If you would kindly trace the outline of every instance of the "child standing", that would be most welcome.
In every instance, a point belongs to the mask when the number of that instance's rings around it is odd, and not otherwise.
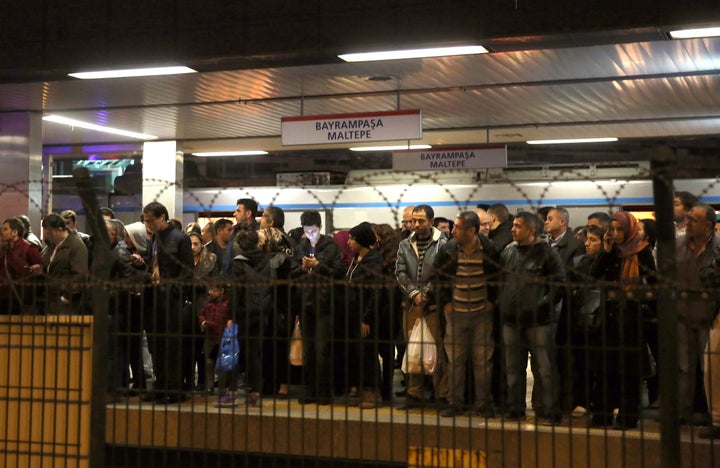
[[[208,291],[208,297],[205,303],[201,308],[199,315],[200,326],[205,336],[204,342],[205,366],[205,389],[208,395],[212,394],[215,380],[215,366],[218,355],[220,342],[228,321],[228,300],[225,294],[225,289],[221,286],[213,286]]]

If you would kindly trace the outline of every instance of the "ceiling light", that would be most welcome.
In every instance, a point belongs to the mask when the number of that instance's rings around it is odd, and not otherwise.
[[[211,157],[234,156],[244,156],[261,155],[265,155],[269,153],[267,151],[257,150],[248,150],[246,151],[230,151],[208,152],[200,152],[192,153],[192,155],[200,157]]]
[[[356,147],[348,148],[352,151],[362,152],[371,151],[385,151],[408,150],[412,150],[429,149],[433,146],[424,144],[418,145],[406,145],[384,146],[374,146],[360,147]]]
[[[172,66],[170,67],[161,67],[143,68],[116,70],[94,71],[70,73],[69,76],[81,79],[94,79],[113,78],[132,77],[151,76],[168,75],[192,73],[197,73],[197,71],[184,66]]]
[[[590,138],[568,139],[542,140],[532,140],[525,142],[528,144],[561,144],[584,143],[614,142],[619,139],[615,137],[609,137],[605,138]]]
[[[47,115],[42,118],[42,120],[66,125],[76,127],[107,133],[130,137],[145,140],[157,139],[157,136],[123,130],[94,124],[80,121],[55,115]]]
[[[359,53],[355,53],[339,55],[338,57],[347,62],[357,62],[387,60],[415,58],[477,54],[488,53],[488,50],[482,46],[458,46],[454,47],[447,47],[419,49],[386,51]]]
[[[698,28],[677,30],[669,32],[670,37],[674,39],[701,38],[702,37],[715,37],[720,36],[720,27],[708,27],[706,28]]]

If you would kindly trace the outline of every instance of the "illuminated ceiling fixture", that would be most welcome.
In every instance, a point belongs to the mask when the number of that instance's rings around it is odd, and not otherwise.
[[[542,140],[532,140],[525,142],[528,144],[561,144],[584,143],[591,143],[610,142],[614,142],[619,140],[615,137],[607,137],[605,138],[590,138],[568,139]]]
[[[192,153],[192,155],[200,157],[211,157],[234,156],[244,156],[261,155],[265,155],[269,153],[267,151],[257,150],[247,150],[245,151],[229,151],[207,152],[200,152]]]
[[[144,140],[150,140],[157,139],[157,136],[118,129],[94,124],[54,115],[47,115],[41,118],[42,120],[66,125],[76,127],[107,133],[119,135]]]
[[[348,149],[352,151],[362,152],[371,151],[387,151],[408,150],[412,150],[429,149],[433,146],[424,144],[417,145],[405,145],[383,146],[354,147]]]
[[[705,28],[684,29],[672,31],[669,32],[670,37],[674,39],[703,38],[701,37],[715,37],[720,36],[720,27],[709,27]]]
[[[170,67],[161,67],[143,68],[116,70],[94,71],[70,73],[69,76],[81,79],[95,79],[112,78],[135,77],[149,76],[170,75],[178,74],[197,73],[196,70],[183,66],[172,66]]]
[[[477,45],[473,46],[462,46],[418,49],[372,52],[343,54],[337,57],[347,62],[356,62],[373,61],[418,58],[446,56],[479,54],[488,53],[488,50],[482,46]]]

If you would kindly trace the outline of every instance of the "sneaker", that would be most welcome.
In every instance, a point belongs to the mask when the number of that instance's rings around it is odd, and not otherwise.
[[[235,397],[230,395],[225,395],[220,398],[216,404],[216,406],[223,407],[236,406],[237,402]]]
[[[260,393],[258,392],[250,392],[246,398],[246,404],[248,407],[259,408],[262,406],[262,398]]]

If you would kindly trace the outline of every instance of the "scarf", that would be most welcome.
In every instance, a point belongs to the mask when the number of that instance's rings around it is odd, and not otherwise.
[[[621,276],[620,279],[623,283],[629,283],[634,279],[639,277],[639,263],[637,254],[647,246],[650,245],[646,241],[640,238],[638,224],[636,218],[628,212],[620,211],[613,214],[612,219],[619,223],[624,234],[624,242],[618,245],[619,256],[622,260]]]

